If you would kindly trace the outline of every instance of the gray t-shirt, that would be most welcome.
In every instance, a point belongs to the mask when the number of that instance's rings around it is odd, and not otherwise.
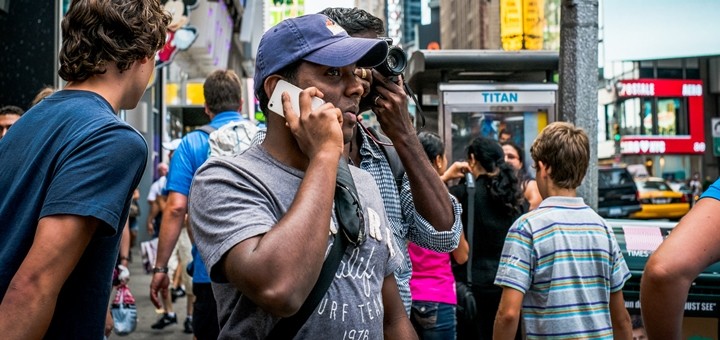
[[[279,319],[262,310],[223,277],[215,266],[232,247],[246,239],[268,232],[288,210],[305,173],[287,166],[272,158],[259,144],[236,157],[218,157],[209,159],[196,173],[189,197],[189,213],[196,244],[209,270],[218,307],[218,316],[221,329],[219,338],[234,339],[264,339]],[[379,339],[383,337],[383,321],[384,309],[381,289],[385,277],[390,276],[402,261],[402,256],[393,240],[379,191],[372,177],[365,171],[350,166],[364,212],[367,240],[360,248],[348,247],[331,286],[315,311],[298,333],[297,338],[314,338]],[[337,230],[333,221],[317,221],[327,223],[330,234]],[[329,248],[335,237],[330,237]]]

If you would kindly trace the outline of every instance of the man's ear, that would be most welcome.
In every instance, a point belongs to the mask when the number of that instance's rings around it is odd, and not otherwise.
[[[543,175],[544,176],[549,176],[551,170],[550,168],[546,166],[546,164],[541,161],[537,161],[537,172]]]
[[[281,76],[277,75],[271,75],[266,78],[264,82],[263,87],[268,98],[272,97],[272,94],[279,80],[283,79]]]
[[[436,156],[433,162],[433,166],[439,169],[441,165],[443,160],[443,156],[441,155],[436,155]]]

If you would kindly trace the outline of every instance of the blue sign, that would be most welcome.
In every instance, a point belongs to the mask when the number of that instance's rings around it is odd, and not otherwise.
[[[483,92],[482,95],[484,103],[518,103],[518,92]]]

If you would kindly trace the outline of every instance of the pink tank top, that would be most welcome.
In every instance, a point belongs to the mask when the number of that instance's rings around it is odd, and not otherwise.
[[[438,302],[452,304],[456,304],[457,298],[455,288],[455,282],[451,268],[450,258],[450,254],[446,253],[439,253],[423,248],[412,243],[408,243],[408,250],[412,264],[412,276],[410,282],[410,287],[413,301],[421,301]]]

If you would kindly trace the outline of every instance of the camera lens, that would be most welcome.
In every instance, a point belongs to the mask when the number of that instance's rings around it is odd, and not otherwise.
[[[393,55],[389,55],[387,58],[387,63],[389,68],[392,69],[396,69],[398,63],[395,56]]]
[[[377,68],[383,75],[388,76],[393,76],[401,74],[405,70],[407,63],[407,58],[405,52],[400,48],[396,46],[390,46],[385,62],[378,67]]]

